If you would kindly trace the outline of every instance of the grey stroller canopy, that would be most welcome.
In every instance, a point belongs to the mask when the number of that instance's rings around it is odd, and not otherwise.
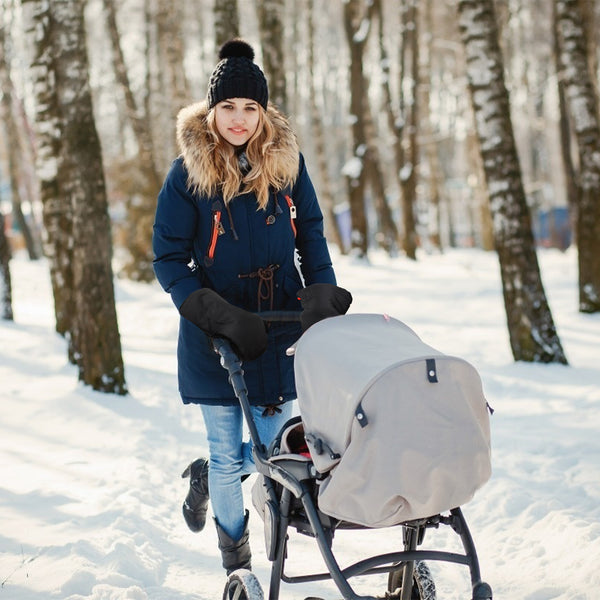
[[[318,497],[319,509],[330,516],[369,527],[385,527],[434,515],[467,503],[491,475],[489,413],[480,378],[475,368],[463,359],[444,354],[427,345],[408,326],[397,320],[381,314],[352,314],[327,319],[312,326],[300,339],[295,350],[295,372],[299,406],[307,444],[318,472],[330,474],[320,482]]]

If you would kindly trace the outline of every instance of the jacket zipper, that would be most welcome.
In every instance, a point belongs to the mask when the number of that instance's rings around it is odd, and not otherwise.
[[[213,210],[212,225],[212,229],[210,241],[209,246],[207,252],[207,256],[210,260],[214,260],[214,256],[218,237],[222,226],[220,222],[221,218],[221,210]]]
[[[295,223],[296,215],[296,207],[292,199],[289,195],[286,195],[285,198],[287,202],[289,208],[290,214],[290,221],[292,230],[295,238],[297,234]]]

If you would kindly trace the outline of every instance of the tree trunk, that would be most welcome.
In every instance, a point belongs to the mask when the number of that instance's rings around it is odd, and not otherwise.
[[[46,72],[55,92],[53,105],[55,113],[47,116],[51,118],[50,123],[42,118],[43,114],[38,111],[38,127],[42,130],[50,124],[57,129],[58,138],[54,147],[53,163],[56,167],[53,180],[56,198],[64,198],[69,208],[69,230],[72,242],[69,280],[72,311],[67,334],[72,342],[73,357],[79,368],[79,380],[101,392],[127,394],[116,313],[111,262],[112,247],[100,145],[94,121],[88,75],[88,65],[82,0],[51,1],[46,12],[38,10],[44,2],[33,2],[38,19],[46,24],[45,37],[47,44],[44,49],[53,59]]]
[[[285,64],[283,14],[284,10],[284,0],[257,0],[257,7],[258,20],[264,71],[269,83],[269,100],[279,108],[285,115],[288,111],[286,85],[286,71]]]
[[[364,194],[365,188],[365,154],[367,150],[363,103],[367,101],[365,94],[366,85],[363,70],[363,53],[368,31],[362,31],[366,26],[360,0],[348,0],[344,5],[344,24],[346,36],[350,51],[350,106],[353,152],[353,156],[346,164],[343,170],[346,177],[350,204],[352,236],[351,241],[351,251],[361,257],[366,257],[368,250],[368,228],[366,215]]]
[[[375,238],[377,243],[391,256],[397,256],[400,236],[387,199],[385,187],[385,180],[379,150],[379,140],[368,97],[368,83],[365,79],[365,98],[362,102],[364,129],[367,147],[365,155],[365,166],[367,179],[370,184],[376,214],[378,221],[377,230]],[[375,1],[371,6],[370,12],[365,15],[364,19],[370,19],[381,11],[380,1]],[[383,48],[382,32],[380,28],[380,48]],[[377,21],[381,24],[382,18]],[[385,64],[384,60],[380,61]]]
[[[40,256],[38,240],[23,213],[20,182],[22,170],[20,168],[26,161],[22,155],[20,139],[14,107],[16,94],[10,73],[10,68],[6,58],[6,28],[3,21],[0,25],[0,87],[3,91],[0,103],[0,117],[4,124],[10,186],[11,190],[12,210],[13,218],[22,234],[30,259],[37,260]]]
[[[327,238],[334,241],[342,254],[346,253],[336,218],[334,201],[333,188],[327,162],[327,154],[325,143],[324,126],[316,99],[317,98],[314,74],[315,70],[314,51],[315,47],[314,34],[314,11],[313,0],[308,0],[307,12],[308,16],[309,52],[308,61],[309,95],[311,129],[315,151],[320,183],[320,192],[319,196],[322,201],[325,219],[325,233]]]
[[[591,313],[600,312],[600,126],[597,99],[588,69],[587,42],[580,9],[577,0],[556,0],[556,27],[558,34],[559,63],[562,67],[562,77],[567,105],[570,113],[572,126],[577,142],[579,157],[579,196],[577,216],[577,232],[579,275],[579,308],[581,312]]]
[[[378,18],[379,62],[383,72],[382,85],[383,108],[385,112],[389,131],[392,137],[392,145],[394,161],[394,172],[395,180],[398,190],[402,194],[402,185],[401,176],[402,168],[405,162],[405,155],[402,143],[404,128],[404,97],[402,85],[399,90],[398,112],[394,112],[394,104],[390,84],[390,62],[385,45],[385,38],[383,29],[384,19],[381,0],[373,0],[374,13]],[[404,77],[404,57],[406,37],[403,30],[402,42],[400,46],[401,82]],[[404,246],[404,242],[396,227],[396,239]]]
[[[138,147],[138,155],[133,170],[130,163],[127,167],[131,172],[128,177],[138,181],[136,192],[128,198],[127,211],[127,248],[130,254],[130,258],[124,269],[125,274],[132,279],[140,281],[151,281],[155,278],[152,266],[153,255],[151,247],[152,227],[157,196],[162,184],[155,156],[149,122],[140,111],[131,89],[117,25],[114,0],[104,0],[108,29],[111,42],[113,63],[116,77],[125,99],[128,120],[132,128]]]
[[[27,31],[33,50],[29,72],[34,89],[35,118],[34,127],[37,141],[36,168],[39,177],[40,193],[43,208],[44,240],[44,252],[49,262],[57,332],[66,337],[69,345],[68,352],[70,361],[75,362],[75,352],[71,334],[75,309],[73,294],[72,251],[73,246],[72,229],[73,216],[70,201],[60,192],[58,178],[58,164],[61,145],[61,115],[55,82],[54,62],[54,19],[51,7],[46,0],[24,0],[22,4],[27,24]]]
[[[571,226],[575,243],[577,243],[577,219],[579,196],[579,190],[576,169],[574,165],[571,151],[572,145],[571,126],[570,128],[565,90],[565,85],[562,77],[557,75],[557,87],[559,104],[559,124],[560,150],[565,179],[567,201]],[[556,4],[553,2],[553,51],[556,70],[557,74],[561,74],[562,68],[560,62],[560,56],[556,12]]]
[[[408,149],[405,155],[407,159],[402,168],[401,175],[404,234],[403,243],[406,256],[411,259],[416,260],[417,236],[414,209],[416,202],[416,190],[418,155],[417,135],[418,131],[418,108],[417,89],[419,74],[418,63],[419,59],[418,26],[415,0],[408,0],[408,6],[404,8],[404,35],[407,36],[406,45],[410,49],[411,67],[410,71],[411,95],[407,110],[406,129],[408,144]]]
[[[158,33],[158,42],[159,50],[165,59],[159,61],[166,66],[166,71],[163,75],[165,89],[169,90],[172,117],[175,118],[180,109],[189,104],[191,97],[190,86],[184,68],[184,60],[185,56],[183,38],[183,33],[181,28],[182,16],[180,0],[159,0],[156,18]]]
[[[438,146],[435,139],[431,116],[430,101],[430,93],[432,82],[433,38],[435,34],[435,24],[432,15],[432,0],[426,0],[422,15],[424,31],[420,65],[421,84],[418,91],[419,105],[422,115],[421,121],[422,137],[425,141],[420,143],[426,155],[429,169],[429,186],[430,195],[429,200],[431,220],[428,230],[430,243],[435,248],[442,251],[441,226],[441,193],[443,177],[438,154]]]
[[[511,347],[515,360],[535,362],[567,362],[558,337],[542,284],[532,232],[530,216],[525,197],[509,111],[509,98],[504,81],[502,57],[498,41],[493,0],[460,0],[458,4],[461,36],[466,52],[468,82],[475,113],[477,130],[493,216],[496,248],[498,252]]]
[[[214,17],[215,41],[218,49],[227,41],[240,36],[239,27],[239,15],[238,11],[237,0],[219,0],[214,3]]]
[[[4,215],[0,211],[0,319],[7,320],[13,320],[12,299],[12,290],[10,268],[11,251],[5,230],[5,222]]]
[[[482,249],[489,251],[494,250],[495,243],[494,241],[493,222],[490,209],[490,204],[488,196],[488,190],[485,188],[484,183],[486,178],[482,162],[479,137],[471,131],[468,131],[466,139],[466,148],[467,158],[471,167],[470,169],[474,176],[474,185],[471,186],[475,204],[479,209],[479,217],[481,245]],[[474,115],[470,114],[473,119],[474,122]]]
[[[379,154],[377,137],[369,103],[366,101],[362,104],[365,111],[364,117],[365,131],[367,143],[367,152],[365,156],[365,165],[367,178],[370,183],[374,206],[378,221],[376,236],[377,244],[391,256],[397,256],[400,237],[386,196],[385,185],[385,180]]]

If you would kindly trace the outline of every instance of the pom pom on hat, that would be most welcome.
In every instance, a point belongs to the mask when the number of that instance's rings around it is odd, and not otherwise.
[[[217,103],[230,98],[248,98],[255,101],[266,110],[268,101],[268,87],[266,79],[262,71],[253,61],[255,54],[253,48],[247,43],[240,39],[234,39],[224,43],[219,52],[220,61],[215,68],[210,78],[207,97],[209,109],[214,107]]]
[[[226,59],[232,57],[245,57],[252,61],[254,60],[255,54],[253,48],[246,42],[240,39],[233,39],[224,43],[221,47],[218,54],[219,59]]]

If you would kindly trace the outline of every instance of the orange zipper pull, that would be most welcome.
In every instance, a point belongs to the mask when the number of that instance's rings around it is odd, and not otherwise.
[[[296,207],[292,199],[289,195],[286,195],[285,198],[287,202],[289,208],[290,214],[290,220],[293,233],[295,238],[297,234],[296,227],[294,221],[296,218]]]
[[[221,211],[213,211],[213,223],[211,235],[210,242],[207,254],[208,258],[212,260],[214,257],[218,235],[223,232],[224,232],[223,227],[220,221],[221,217]]]

